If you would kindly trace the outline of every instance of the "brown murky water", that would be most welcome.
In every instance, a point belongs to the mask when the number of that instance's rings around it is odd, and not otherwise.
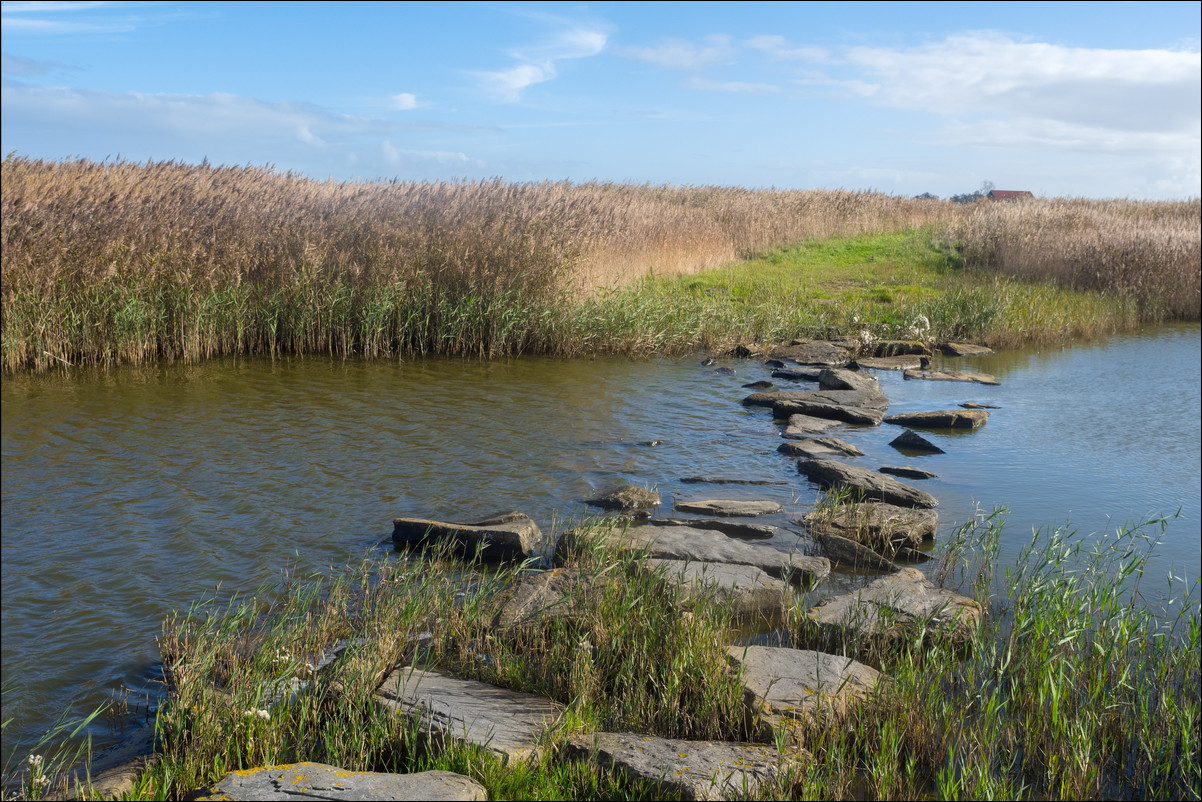
[[[745,384],[770,372],[755,361],[726,360],[734,375],[719,374],[693,360],[672,361],[348,362],[320,360],[238,361],[3,378],[2,391],[3,719],[14,719],[3,733],[3,759],[19,756],[67,707],[85,713],[123,687],[141,688],[156,673],[155,637],[166,614],[208,594],[246,593],[279,580],[281,571],[343,564],[379,547],[397,514],[466,520],[506,508],[528,512],[545,529],[586,512],[581,499],[619,479],[657,487],[667,511],[675,498],[774,498],[788,511],[768,522],[782,524],[808,509],[817,493],[775,449],[781,440],[767,410],[742,408]],[[1003,563],[1029,541],[1030,529],[1069,522],[1086,533],[1183,508],[1182,517],[1170,523],[1150,569],[1196,577],[1199,571],[1200,331],[1196,323],[1047,351],[1019,351],[968,362],[1003,379],[1001,387],[905,381],[897,373],[877,373],[895,412],[946,407],[969,399],[1000,404],[985,428],[967,435],[930,435],[949,453],[933,457],[905,458],[888,447],[897,427],[849,428],[835,433],[866,451],[860,465],[916,464],[941,475],[921,486],[938,497],[944,530],[968,519],[976,503],[1010,507]],[[699,474],[786,479],[784,486],[748,487],[681,484],[680,478]]]

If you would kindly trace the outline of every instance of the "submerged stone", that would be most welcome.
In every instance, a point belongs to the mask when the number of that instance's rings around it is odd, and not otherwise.
[[[270,766],[230,772],[222,780],[190,797],[199,800],[223,800],[230,799],[254,801],[331,799],[348,800],[487,800],[486,789],[478,782],[466,776],[446,771],[428,771],[410,774],[400,774],[354,771],[319,763],[304,762]]]
[[[630,485],[625,485],[611,490],[589,499],[584,503],[604,509],[621,511],[636,510],[657,506],[661,503],[659,494],[648,489]]]
[[[561,757],[590,760],[599,766],[620,771],[628,780],[644,782],[656,787],[660,796],[676,796],[685,800],[714,800],[758,798],[761,787],[770,787],[780,773],[801,760],[808,762],[809,754],[796,749],[783,754],[774,747],[764,745],[705,741],[686,741],[629,733],[602,733],[571,736],[561,749]]]
[[[923,359],[918,356],[905,355],[901,356],[872,357],[858,359],[857,364],[862,368],[882,370],[896,370],[901,371],[917,369],[922,367]]]
[[[933,472],[909,466],[882,466],[878,469],[880,473],[912,479],[923,480],[937,478],[937,475]]]
[[[820,434],[830,429],[841,425],[840,421],[800,414],[795,414],[790,416],[782,436],[788,439],[799,439]]]
[[[778,503],[766,500],[736,500],[711,500],[679,501],[673,506],[676,510],[695,514],[737,517],[752,517],[781,512],[782,508]]]
[[[950,370],[923,370],[907,369],[903,374],[905,379],[937,381],[970,382],[988,385],[1000,385],[1000,381],[990,374],[977,372]]]
[[[834,437],[821,437],[799,440],[791,440],[781,444],[777,449],[780,453],[795,457],[817,458],[831,456],[863,456],[863,452],[856,446]]]
[[[730,477],[706,476],[693,476],[689,477],[681,477],[680,482],[688,484],[706,483],[717,484],[756,485],[783,485],[788,483],[786,481],[777,479],[754,479]]]

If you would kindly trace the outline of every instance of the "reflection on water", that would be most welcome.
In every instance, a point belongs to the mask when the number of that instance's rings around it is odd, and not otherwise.
[[[486,363],[451,361],[348,363],[312,360],[237,361],[3,379],[3,655],[5,758],[49,726],[73,698],[89,710],[122,685],[141,687],[153,670],[158,629],[166,613],[212,593],[248,592],[278,579],[282,570],[340,564],[378,546],[397,514],[469,520],[501,509],[520,509],[547,529],[586,510],[579,500],[619,479],[655,487],[669,510],[674,498],[771,498],[789,511],[768,521],[780,524],[807,510],[816,493],[776,449],[780,435],[767,410],[742,408],[743,383],[768,377],[769,371],[751,360],[719,362],[738,373],[724,376],[691,360],[639,362],[531,359]],[[975,502],[1011,508],[1002,558],[1014,557],[1033,528],[1067,521],[1087,532],[1183,508],[1182,518],[1171,523],[1152,568],[1197,574],[1199,564],[1200,328],[1195,324],[1048,351],[1026,351],[956,362],[998,375],[1001,387],[902,380],[896,372],[877,373],[895,412],[939,408],[970,400],[999,404],[984,429],[963,435],[930,434],[946,455],[907,457],[888,447],[897,427],[849,427],[831,432],[863,449],[862,466],[914,464],[940,475],[920,485],[939,498],[943,530],[970,518]],[[701,474],[789,479],[780,486],[682,485],[679,478]],[[835,578],[825,592],[855,585],[857,578]],[[791,533],[774,544],[787,549],[799,541]]]

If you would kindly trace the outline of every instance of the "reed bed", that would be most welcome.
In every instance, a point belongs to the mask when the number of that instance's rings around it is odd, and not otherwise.
[[[1142,317],[1151,320],[1198,320],[1202,315],[1202,203],[1197,199],[1171,202],[1101,201],[1061,198],[1001,203],[977,202],[966,217],[952,228],[968,264],[1026,279],[1053,280],[1068,286],[1105,292],[1134,300],[1140,305]]]

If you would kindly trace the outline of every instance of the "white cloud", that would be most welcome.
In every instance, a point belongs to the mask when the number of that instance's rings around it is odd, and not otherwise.
[[[501,102],[515,102],[520,99],[523,90],[530,86],[552,80],[558,76],[556,61],[592,57],[602,52],[608,40],[608,35],[600,30],[576,27],[559,33],[546,43],[510,52],[510,56],[522,63],[508,69],[492,71],[477,71],[473,72],[487,91]]]
[[[437,150],[407,149],[395,147],[389,140],[385,139],[380,143],[385,162],[392,166],[400,166],[416,161],[432,161],[440,164],[461,163],[479,163],[462,152],[456,152]]]
[[[397,110],[411,110],[417,108],[419,104],[415,95],[411,93],[399,93],[391,96],[393,108]]]
[[[66,65],[53,61],[41,61],[13,55],[3,52],[0,56],[0,72],[6,75],[22,76],[43,75],[55,71],[72,69]]]
[[[773,93],[780,91],[780,87],[773,84],[732,81],[712,81],[693,76],[688,83],[689,88],[705,91],[727,92],[751,94]]]
[[[670,69],[695,70],[719,62],[727,61],[734,57],[735,51],[728,35],[711,35],[704,38],[702,45],[676,38],[665,39],[653,47],[641,47],[627,46],[615,50],[619,55]]]
[[[777,59],[786,60],[799,60],[821,62],[828,60],[831,54],[826,48],[815,46],[790,46],[784,37],[777,35],[759,35],[748,40],[743,44],[762,51]]]
[[[9,34],[63,34],[128,32],[134,30],[138,21],[138,17],[108,18],[63,18],[62,13],[76,14],[83,12],[124,7],[131,4],[116,2],[4,2],[0,7],[0,29]],[[27,15],[40,15],[35,18]],[[48,18],[57,15],[57,19]]]

